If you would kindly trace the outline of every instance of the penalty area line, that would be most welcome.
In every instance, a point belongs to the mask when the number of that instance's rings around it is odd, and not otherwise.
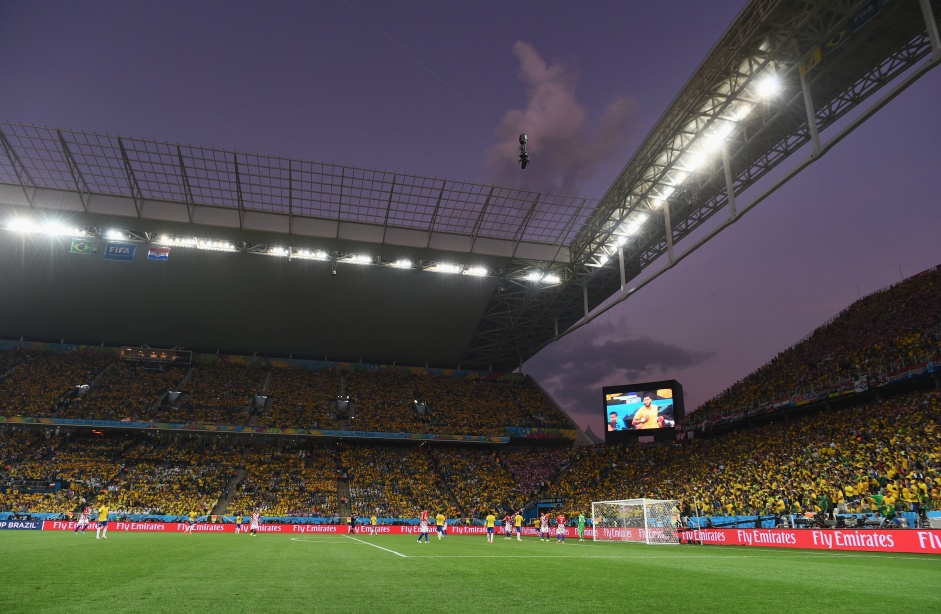
[[[403,558],[409,558],[408,556],[393,550],[379,546],[375,544],[358,539],[349,535],[345,535],[347,538],[362,544],[368,545],[379,549],[396,555]]]

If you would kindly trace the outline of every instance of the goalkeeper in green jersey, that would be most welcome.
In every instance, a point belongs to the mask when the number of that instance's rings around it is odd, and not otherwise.
[[[578,517],[577,526],[577,530],[580,541],[583,541],[584,537],[585,529],[585,524],[586,522],[584,514],[580,512]]]

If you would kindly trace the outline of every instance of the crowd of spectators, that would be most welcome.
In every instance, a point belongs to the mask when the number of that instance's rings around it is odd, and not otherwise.
[[[176,436],[161,440],[153,438],[140,438],[121,455],[123,463],[119,477],[98,496],[98,501],[105,504],[114,512],[120,514],[169,515],[207,514],[214,508],[234,473],[233,459],[229,445],[217,439],[199,438],[190,439]]]
[[[177,423],[225,424],[230,425],[245,424],[248,420],[255,397],[263,394],[265,381],[268,373],[265,369],[251,367],[236,363],[216,362],[194,366],[183,383],[183,394],[181,398],[164,409],[160,415],[161,421]]]
[[[319,447],[285,438],[245,445],[244,440],[196,437],[125,435],[111,431],[101,436],[46,437],[36,430],[0,433],[1,484],[0,510],[65,513],[94,498],[122,514],[244,513],[257,509],[266,515],[336,517],[347,505],[355,516],[415,518],[422,509],[442,511],[450,518],[475,517],[493,510],[513,509],[539,497],[565,500],[562,511],[568,515],[589,514],[591,501],[644,497],[682,500],[683,507],[707,516],[800,514],[824,511],[879,512],[941,509],[941,392],[915,392],[857,406],[778,421],[764,426],[670,444],[515,450],[493,447],[343,444]],[[63,487],[52,493],[22,485],[57,482]],[[340,500],[341,484],[349,484],[349,501]]]
[[[155,366],[116,360],[106,368],[88,390],[77,396],[59,410],[55,417],[119,421],[123,420],[136,421],[153,419],[156,413],[156,404],[167,391],[176,389],[185,374],[185,369],[164,365]]]
[[[516,480],[501,464],[498,450],[491,449],[469,448],[441,448],[432,450],[432,456],[442,479],[456,499],[462,512],[473,517],[485,516],[493,510],[517,509],[527,502],[521,499]]]
[[[434,375],[423,369],[390,368],[365,371],[346,369],[267,368],[223,361],[197,363],[186,367],[132,363],[118,359],[115,353],[88,350],[59,354],[30,350],[1,350],[0,378],[5,394],[0,395],[0,415],[44,416],[117,421],[150,421],[191,424],[247,425],[264,427],[467,435],[505,436],[507,427],[572,428],[570,421],[529,377],[509,376],[498,379]],[[341,397],[350,401],[350,408],[336,408],[336,400]]]
[[[46,438],[35,433],[17,431],[0,438],[0,454],[4,459],[0,508],[9,511],[65,513],[70,512],[83,501],[92,499],[98,492],[111,486],[119,477],[122,467],[121,455],[130,442],[125,436],[104,437],[56,437]],[[40,485],[55,485],[59,486],[54,489],[36,488]]]
[[[338,513],[337,483],[339,476],[335,446],[321,447],[298,447],[291,445],[278,446],[269,444],[244,448],[237,455],[238,462],[244,470],[244,475],[228,507],[229,513],[248,515],[257,510],[266,516],[316,517],[336,517]]]
[[[798,394],[814,392],[841,385],[853,385],[856,381],[876,382],[880,376],[905,367],[941,358],[941,267],[936,267],[858,300],[800,342],[779,354],[769,362],[704,404],[686,419],[686,426],[695,426]]]
[[[335,415],[331,416],[331,402],[336,399],[340,391],[341,373],[334,369],[315,370],[305,369],[273,369],[267,392],[268,406],[258,413],[255,423],[260,426],[313,428],[314,429],[338,429],[338,424]]]
[[[567,446],[546,448],[501,450],[498,455],[502,464],[513,476],[518,494],[528,498],[545,488],[554,477],[567,469],[577,454],[577,448]]]
[[[2,354],[13,352],[5,361],[10,362],[15,361],[14,366],[0,374],[4,375],[0,397],[0,415],[13,416],[51,416],[58,411],[66,396],[73,394],[75,387],[91,384],[106,366],[115,360],[115,355],[109,352],[92,350],[82,350],[66,353],[52,353],[47,350],[5,350]]]
[[[592,501],[633,498],[679,499],[686,506],[708,516],[817,513],[821,511],[876,512],[872,496],[883,495],[880,505],[891,505],[898,511],[914,511],[913,503],[926,509],[941,510],[941,395],[917,393],[789,421],[778,421],[759,428],[735,431],[715,438],[698,438],[679,447],[672,444],[590,448],[541,495],[565,498],[568,514],[588,510]]]
[[[417,518],[423,509],[444,511],[448,517],[455,518],[459,511],[436,471],[430,458],[422,446],[356,446],[342,445],[341,450],[342,465],[349,481],[351,509],[354,516],[363,516]]]

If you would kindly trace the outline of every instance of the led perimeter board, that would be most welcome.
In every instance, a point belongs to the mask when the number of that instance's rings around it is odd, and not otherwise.
[[[654,436],[655,440],[675,438],[675,424],[685,417],[682,386],[675,380],[658,381],[603,387],[604,413],[606,444],[635,441],[639,436]]]

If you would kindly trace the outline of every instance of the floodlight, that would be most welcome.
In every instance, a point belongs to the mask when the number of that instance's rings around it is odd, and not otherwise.
[[[32,232],[37,229],[36,224],[30,220],[23,218],[12,218],[7,224],[6,228],[13,231],[20,232]]]
[[[544,283],[551,284],[555,284],[560,283],[561,280],[559,276],[555,274],[549,274],[544,276],[542,280]]]
[[[732,131],[734,126],[731,122],[724,121],[717,124],[714,131],[705,136],[703,144],[703,151],[713,151],[718,149],[722,146],[726,139]]]
[[[706,161],[706,156],[703,151],[688,154],[683,160],[681,165],[691,172],[696,170]]]
[[[106,238],[114,240],[121,240],[126,238],[123,232],[119,230],[115,229],[109,229],[106,233]]]
[[[460,273],[461,267],[454,264],[443,263],[429,269],[435,272],[454,274]]]
[[[42,226],[41,230],[46,233],[52,235],[74,235],[82,233],[79,229],[67,226],[58,222],[48,222]]]
[[[737,122],[744,120],[750,113],[753,109],[753,105],[746,103],[740,103],[737,107],[737,109],[732,119]]]
[[[536,282],[540,281],[543,277],[543,273],[540,271],[531,271],[526,275],[525,279],[528,281]]]
[[[412,261],[408,259],[398,259],[391,264],[395,268],[400,268],[407,269],[412,267],[413,265]]]
[[[477,276],[486,276],[488,273],[488,269],[484,267],[479,266],[475,267],[469,267],[462,272],[466,275]]]
[[[770,74],[758,81],[756,85],[756,94],[761,98],[770,98],[776,95],[781,90],[781,83],[776,74]]]

